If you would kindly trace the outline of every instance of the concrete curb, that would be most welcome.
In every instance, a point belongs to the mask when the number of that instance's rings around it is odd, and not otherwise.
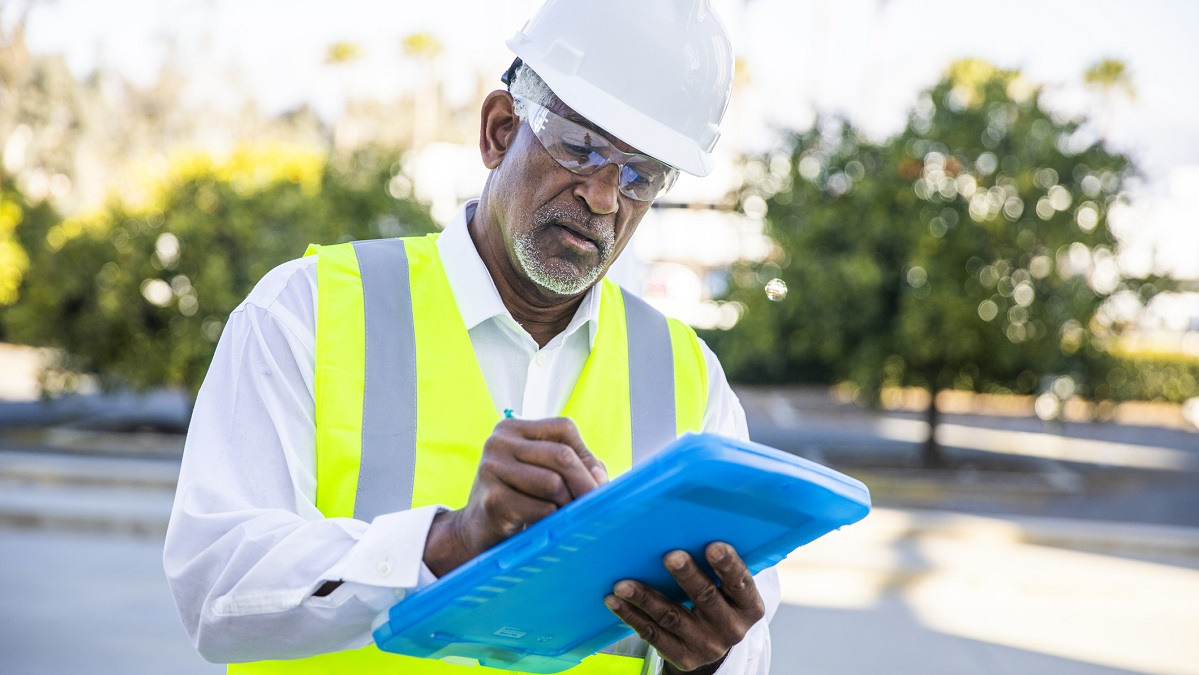
[[[1199,569],[1199,528],[1032,517],[1006,518],[925,509],[875,508],[865,520],[824,537],[790,554],[780,565],[779,574],[792,579],[795,588],[825,598],[819,601],[836,603],[845,600],[821,595],[823,583],[843,583],[852,577],[862,584],[853,588],[910,588],[943,571],[945,559],[929,558],[929,552],[972,551],[976,562],[1021,551],[1023,556],[1067,552],[1156,563],[1188,569]]]
[[[978,536],[980,531],[986,531],[988,536],[1010,537],[1013,542],[1054,547],[1089,550],[1115,554],[1165,554],[1199,559],[1199,528],[1165,525],[1028,516],[983,516],[954,512],[919,509],[903,509],[910,518],[910,532],[916,535],[961,537]]]
[[[27,428],[11,429],[4,434],[4,441],[9,445],[46,448],[70,454],[172,458],[177,459],[182,456],[184,445],[184,435],[148,431],[122,432],[73,428],[65,425],[42,428]]]
[[[144,490],[134,491],[97,487],[25,485],[2,481],[0,485],[0,528],[33,529],[74,532],[109,533],[159,537],[165,534],[173,499],[173,492],[164,490]]]
[[[1082,493],[1085,488],[1082,478],[1077,473],[1053,467],[1046,467],[1036,472],[995,472],[862,468],[844,466],[839,469],[865,483],[877,498],[890,500],[929,499],[977,496],[981,491],[992,497],[1020,498]]]
[[[139,536],[163,536],[173,500],[179,468],[178,461],[105,457],[38,452],[2,451],[0,455],[0,528],[41,529],[58,531],[115,533]]]
[[[179,464],[159,459],[135,459],[4,451],[0,453],[0,528],[9,528],[116,533],[140,536],[162,536],[165,532],[173,500]],[[1199,562],[1199,528],[1162,525],[1029,516],[988,516],[924,508],[878,508],[867,518],[881,524],[893,540],[930,538],[989,539],[1118,555],[1165,555]],[[853,526],[846,533],[857,532]],[[1015,485],[1019,491],[1027,486]]]
[[[29,485],[89,486],[120,488],[174,490],[179,472],[179,462],[168,459],[146,459],[6,450],[0,453],[0,481]]]

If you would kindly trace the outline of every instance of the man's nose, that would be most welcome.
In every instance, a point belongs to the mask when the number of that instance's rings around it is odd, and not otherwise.
[[[597,214],[602,215],[616,212],[619,206],[619,181],[620,167],[615,164],[609,164],[592,174],[584,177],[576,186],[575,194],[584,201],[591,212]]]

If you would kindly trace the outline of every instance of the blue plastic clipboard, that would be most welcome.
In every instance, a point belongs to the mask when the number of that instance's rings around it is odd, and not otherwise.
[[[780,562],[789,552],[837,528],[863,519],[870,509],[869,491],[861,482],[830,469],[773,448],[705,434],[683,436],[650,459],[502,543],[392,607],[385,622],[373,632],[377,645],[384,651],[535,673],[558,673],[632,633],[601,601],[619,579],[640,579],[680,602],[686,599],[661,562],[665,552],[681,548],[702,562],[704,546],[717,540],[732,543],[754,573]]]

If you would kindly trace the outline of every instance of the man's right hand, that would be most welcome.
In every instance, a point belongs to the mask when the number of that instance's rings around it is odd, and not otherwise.
[[[442,512],[435,517],[426,542],[424,560],[431,572],[440,577],[608,480],[606,468],[585,446],[573,421],[566,417],[540,420],[506,419],[500,422],[486,441],[467,505],[462,510]]]

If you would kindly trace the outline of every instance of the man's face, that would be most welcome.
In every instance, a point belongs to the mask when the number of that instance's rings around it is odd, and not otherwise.
[[[650,202],[632,199],[618,190],[618,165],[608,165],[590,175],[578,175],[560,165],[546,150],[527,123],[522,122],[512,146],[497,171],[495,189],[492,193],[509,258],[524,278],[550,295],[576,295],[585,291],[603,275],[626,246],[641,219],[649,209]],[[633,148],[606,134],[559,101],[548,108],[558,115],[594,130],[625,152],[636,152]]]

